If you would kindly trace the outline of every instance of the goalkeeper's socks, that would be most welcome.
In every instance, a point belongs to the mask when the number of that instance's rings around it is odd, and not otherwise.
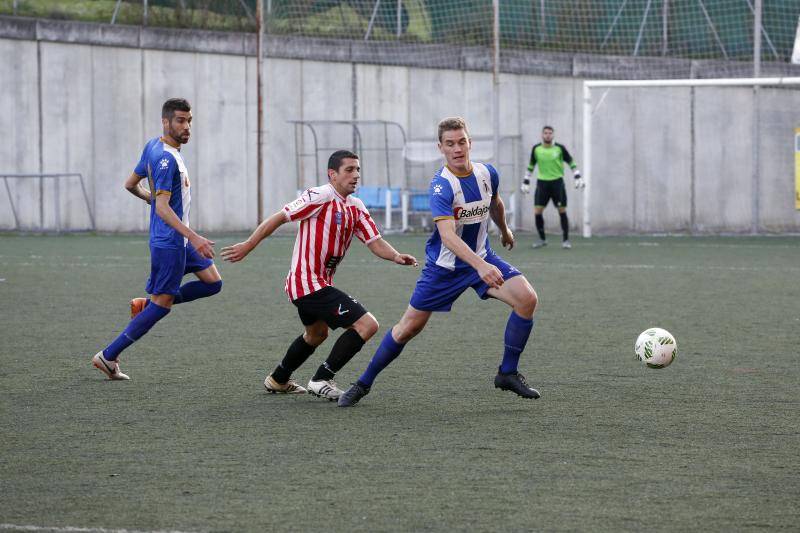
[[[179,293],[175,295],[173,303],[174,304],[186,303],[197,299],[211,296],[220,292],[223,284],[222,280],[219,281],[208,283],[201,281],[194,281],[186,283],[179,288]]]
[[[291,374],[305,362],[311,354],[315,351],[316,347],[309,344],[304,340],[303,335],[299,335],[293,342],[288,349],[282,361],[271,374],[274,380],[282,384],[288,382]]]
[[[534,325],[534,320],[524,318],[512,311],[509,317],[506,328],[504,337],[505,347],[502,361],[500,367],[500,372],[506,374],[516,372],[518,367],[520,356],[526,345]]]
[[[560,217],[560,221],[563,234],[563,240],[565,241],[569,239],[569,224],[568,217],[566,212],[561,212],[563,213],[559,213]]]
[[[536,228],[540,238],[543,242],[546,239],[544,228],[544,219],[543,214],[536,214],[535,217],[535,222]]]
[[[385,335],[368,366],[362,375],[358,378],[358,382],[365,386],[370,387],[374,382],[378,374],[396,358],[400,355],[405,345],[397,343],[393,338],[392,333],[392,328]]]
[[[157,322],[163,318],[170,312],[169,308],[162,307],[152,302],[151,302],[135,318],[131,320],[123,332],[107,347],[103,351],[104,357],[108,360],[113,360],[117,359],[120,353],[149,331]]]

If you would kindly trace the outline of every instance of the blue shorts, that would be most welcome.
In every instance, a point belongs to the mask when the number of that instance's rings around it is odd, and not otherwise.
[[[165,294],[178,295],[182,279],[185,274],[202,271],[213,265],[213,261],[198,254],[191,244],[187,243],[186,247],[181,249],[150,247],[151,255],[151,272],[146,287],[147,294]]]
[[[421,311],[450,311],[453,303],[467,288],[472,287],[481,299],[487,299],[489,287],[479,276],[476,270],[469,268],[464,268],[452,271],[433,264],[426,264],[422,271],[410,300],[410,305],[414,308]],[[521,274],[521,272],[498,256],[492,253],[488,253],[484,260],[498,268],[501,272],[505,281]]]

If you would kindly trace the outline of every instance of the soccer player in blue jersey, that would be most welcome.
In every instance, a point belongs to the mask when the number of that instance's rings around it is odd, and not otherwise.
[[[494,253],[489,244],[488,227],[490,217],[499,228],[502,246],[512,249],[515,238],[506,223],[504,204],[498,193],[499,177],[495,167],[469,160],[471,142],[465,119],[454,117],[442,120],[438,127],[439,148],[447,164],[435,174],[429,189],[431,210],[436,226],[426,245],[426,264],[418,280],[406,311],[398,323],[388,331],[363,374],[338,400],[339,407],[353,406],[369,392],[378,374],[399,355],[410,340],[422,331],[434,311],[449,311],[457,297],[470,287],[483,299],[491,297],[503,301],[512,308],[505,331],[505,346],[500,366],[494,381],[495,388],[511,391],[525,398],[540,398],[539,392],[529,386],[517,369],[520,356],[526,345],[534,324],[533,316],[537,301],[537,294],[522,273]]]
[[[139,162],[126,182],[126,189],[151,205],[149,241],[151,256],[151,270],[146,289],[150,299],[134,299],[131,303],[132,319],[122,333],[110,344],[92,358],[93,365],[113,380],[126,380],[130,377],[121,372],[118,361],[121,352],[141,337],[170,312],[172,305],[207,297],[221,292],[222,280],[212,260],[214,256],[213,242],[199,235],[189,227],[190,185],[188,173],[179,148],[190,139],[192,116],[190,104],[184,99],[174,98],[166,101],[162,107],[163,136],[150,139],[145,146]],[[182,277],[193,272],[198,279],[181,285]],[[140,181],[148,179],[149,189],[142,188]]]

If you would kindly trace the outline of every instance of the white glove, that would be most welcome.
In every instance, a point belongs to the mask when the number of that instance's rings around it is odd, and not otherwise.
[[[575,188],[578,190],[583,190],[585,187],[585,181],[581,176],[580,172],[576,171],[573,175],[575,179]]]
[[[522,183],[520,187],[520,191],[524,194],[529,194],[530,192],[530,181],[528,177],[525,177],[522,182]]]

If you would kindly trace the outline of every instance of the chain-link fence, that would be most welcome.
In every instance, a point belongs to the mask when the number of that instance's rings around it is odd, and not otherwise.
[[[756,51],[755,26],[759,17],[762,26],[759,61],[770,63],[786,63],[790,61],[797,32],[800,2],[795,0],[572,0],[503,0],[499,5],[499,40],[501,56],[526,51],[650,58],[706,59],[735,62],[753,62]],[[405,46],[388,49],[387,56],[414,54],[438,68],[453,50],[442,45],[491,47],[494,41],[493,0],[263,0],[264,28],[268,35],[298,36],[358,41],[369,43],[401,43]],[[37,2],[32,0],[0,1],[0,12],[54,18],[69,18],[126,24],[247,32],[256,31],[256,0],[81,0]],[[754,72],[739,65],[730,69],[730,76],[744,76]],[[662,68],[663,75],[685,76],[685,68],[676,67],[673,73]]]

